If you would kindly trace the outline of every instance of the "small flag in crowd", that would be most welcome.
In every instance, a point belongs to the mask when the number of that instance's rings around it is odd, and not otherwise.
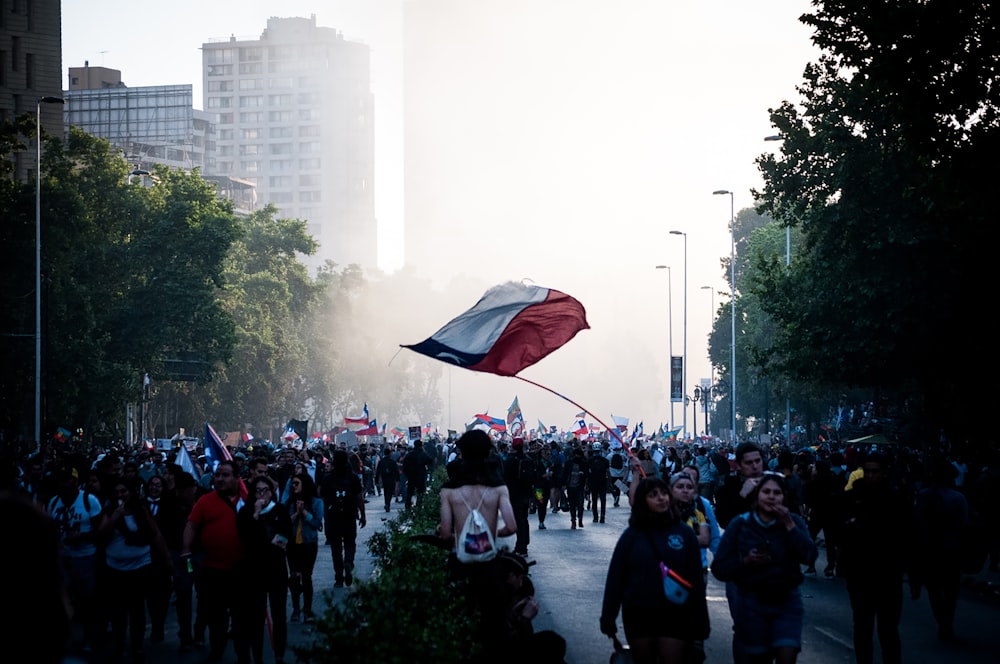
[[[366,401],[363,409],[363,415],[359,417],[344,417],[345,424],[361,424],[367,426],[369,425],[370,420],[368,407]]]
[[[200,479],[196,471],[189,452],[183,442],[178,448],[175,461],[181,467],[183,471],[191,475],[196,481]]]
[[[53,437],[60,442],[66,442],[71,437],[71,433],[69,430],[62,427],[58,427]]]
[[[374,419],[369,422],[367,427],[355,431],[355,435],[379,435],[379,430],[377,421]]]
[[[572,339],[580,330],[589,329],[584,308],[577,300],[559,291],[528,284],[510,282],[493,287],[487,291],[474,306],[448,323],[423,342],[400,346],[442,361],[472,370],[511,377],[537,362]]]

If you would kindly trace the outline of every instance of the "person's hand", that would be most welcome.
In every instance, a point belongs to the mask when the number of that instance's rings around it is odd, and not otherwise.
[[[539,606],[533,597],[526,597],[518,601],[514,606],[514,610],[515,614],[524,619],[529,621],[534,619],[537,615],[539,611]]]
[[[363,515],[360,519],[359,527],[364,528],[366,525],[366,519]]]
[[[305,509],[305,505],[303,500],[296,500],[296,511],[299,516],[304,515]]]
[[[613,638],[617,633],[617,628],[615,620],[606,620],[602,618],[600,622],[600,629],[601,633]]]
[[[778,504],[773,507],[772,512],[781,523],[789,530],[795,526],[791,511],[787,507],[782,504]]]
[[[744,481],[739,494],[741,498],[745,498],[755,489],[761,478],[749,478]]]

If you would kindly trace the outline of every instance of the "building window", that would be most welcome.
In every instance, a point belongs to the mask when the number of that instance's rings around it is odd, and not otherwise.
[[[232,97],[210,97],[208,100],[208,109],[223,108],[227,108],[231,107]]]
[[[240,108],[255,107],[263,106],[263,95],[248,95],[239,97],[239,104]]]
[[[21,38],[18,36],[11,36],[11,71],[19,71],[19,63],[21,51]]]
[[[240,61],[243,62],[253,62],[262,61],[264,56],[263,48],[259,47],[244,47],[239,49]]]
[[[242,75],[253,75],[262,74],[264,70],[262,62],[254,62],[252,63],[241,63],[239,66],[239,73]]]
[[[207,92],[225,92],[233,90],[233,80],[220,80],[218,81],[208,81]]]
[[[321,116],[320,108],[314,108],[310,109],[299,109],[299,120],[304,121],[312,121],[319,120]]]
[[[269,89],[289,89],[295,87],[295,77],[274,77],[269,80]]]
[[[292,118],[292,111],[288,110],[282,111],[272,111],[268,112],[268,122],[274,123],[283,122],[291,122]]]
[[[304,158],[299,160],[299,168],[302,170],[317,170],[322,169],[321,158],[316,157],[314,158]]]
[[[239,82],[239,88],[241,91],[246,90],[257,90],[263,88],[263,83],[261,79],[251,78],[247,79],[241,79]]]
[[[261,153],[261,146],[257,144],[249,144],[245,145],[239,145],[239,155],[256,155]]]
[[[267,163],[270,170],[275,172],[292,171],[292,160],[288,159],[272,159]]]
[[[321,176],[318,174],[299,174],[299,187],[316,186],[321,186]]]
[[[307,203],[316,203],[321,202],[321,191],[302,191],[299,195],[300,202]]]
[[[270,188],[288,188],[292,186],[292,175],[282,175],[280,176],[270,176],[268,179]]]
[[[293,143],[276,143],[269,146],[269,153],[273,155],[288,155],[293,153]]]
[[[233,124],[234,118],[234,114],[230,112],[228,113],[223,113],[219,114],[219,124]]]
[[[261,137],[259,128],[253,127],[255,128],[247,128],[241,129],[241,139],[257,139]]]
[[[234,60],[234,49],[230,48],[210,48],[204,52],[205,62],[210,65],[219,64],[232,63]]]
[[[231,129],[220,129],[218,132],[218,136],[219,140],[233,140],[234,136],[234,130],[230,128]]]
[[[242,112],[239,114],[240,124],[258,124],[262,122],[262,112]]]
[[[207,68],[207,76],[232,76],[232,65],[209,65]]]
[[[318,153],[321,149],[321,145],[319,141],[302,141],[299,147],[301,153]]]
[[[269,127],[269,138],[293,138],[293,127],[285,125],[285,126]]]
[[[303,105],[318,104],[322,101],[320,93],[316,92],[308,92],[306,93],[300,93],[298,96],[298,102]]]
[[[292,105],[293,101],[293,96],[290,94],[283,94],[279,95],[269,95],[269,102],[268,102],[270,106],[287,106]]]
[[[272,192],[269,196],[270,202],[277,204],[281,204],[283,203],[287,204],[293,202],[293,192],[286,191],[284,192]]]
[[[260,168],[260,162],[255,160],[250,160],[246,161],[241,161],[241,168],[244,173],[255,173],[259,172]]]
[[[309,125],[307,126],[301,126],[299,129],[299,137],[313,137],[321,135],[321,128],[317,125]]]

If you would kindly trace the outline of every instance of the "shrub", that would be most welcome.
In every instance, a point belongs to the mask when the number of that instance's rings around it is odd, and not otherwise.
[[[434,532],[439,521],[439,492],[445,471],[438,469],[419,506],[400,513],[369,539],[368,549],[375,559],[375,573],[370,580],[357,583],[342,601],[336,602],[329,591],[324,594],[326,609],[315,624],[315,638],[309,645],[292,647],[299,660],[313,664],[408,664],[421,663],[446,664],[472,661],[479,647],[472,638],[478,618],[466,608],[462,586],[448,580],[447,552],[440,548],[411,539],[412,534]]]

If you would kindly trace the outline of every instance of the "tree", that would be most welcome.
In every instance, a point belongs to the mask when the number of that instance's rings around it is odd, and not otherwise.
[[[860,386],[892,392],[911,403],[922,402],[923,415],[930,421],[966,402],[969,390],[982,390],[991,371],[976,371],[992,353],[993,335],[985,326],[969,324],[967,299],[984,284],[992,252],[997,244],[998,226],[993,223],[990,162],[1000,142],[1000,43],[996,39],[999,15],[989,0],[954,3],[938,0],[910,0],[873,4],[859,0],[815,1],[816,11],[801,18],[815,29],[813,39],[824,54],[805,69],[800,105],[785,102],[770,115],[784,139],[780,158],[765,154],[757,160],[766,181],[758,205],[780,223],[801,227],[803,241],[790,272],[779,260],[761,261],[753,289],[764,309],[778,322],[771,352],[778,369],[793,379]]]
[[[233,342],[233,322],[216,297],[222,283],[222,261],[237,233],[232,207],[217,197],[213,188],[196,174],[157,169],[158,183],[149,189],[130,182],[126,161],[105,142],[71,126],[66,143],[55,139],[46,140],[43,160],[42,233],[43,418],[49,431],[58,426],[82,427],[87,431],[103,429],[123,438],[124,403],[140,401],[144,373],[161,374],[166,362],[179,353],[192,353],[203,360],[206,377],[229,359]],[[15,278],[4,282],[3,292],[14,328],[33,330],[33,301],[34,253],[24,249],[34,245],[33,182],[4,185],[5,232],[12,242],[2,242],[5,260]],[[25,435],[31,418],[17,394],[32,394],[34,355],[24,343],[13,342],[5,353],[15,379],[2,385],[4,400],[21,405],[4,425]]]

